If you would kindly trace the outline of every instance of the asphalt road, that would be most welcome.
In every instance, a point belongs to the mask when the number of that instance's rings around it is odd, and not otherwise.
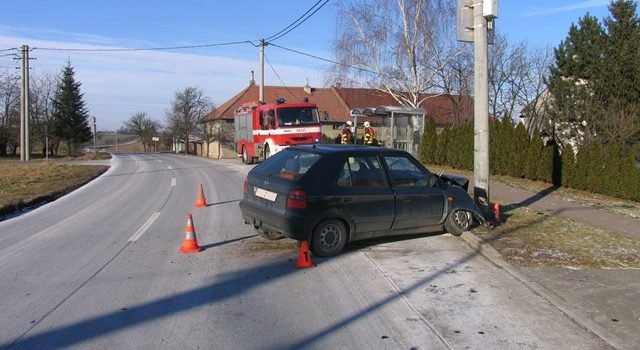
[[[0,349],[115,348],[166,349],[284,349],[288,348],[351,349],[604,349],[608,346],[487,259],[470,249],[462,240],[445,234],[389,239],[353,244],[337,258],[313,260],[319,266],[298,271],[293,265],[298,253],[296,243],[289,240],[265,241],[243,222],[237,205],[242,195],[242,182],[250,167],[237,160],[213,160],[162,154],[118,154],[112,161],[112,169],[90,184],[57,201],[0,224]],[[185,235],[186,214],[192,212],[198,241],[205,250],[195,254],[182,254],[178,251]],[[193,208],[200,182],[204,185],[208,208]]]

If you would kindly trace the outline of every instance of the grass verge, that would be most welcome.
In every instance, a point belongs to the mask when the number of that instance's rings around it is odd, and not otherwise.
[[[564,218],[549,216],[526,207],[522,207],[508,212],[506,222],[491,230],[483,227],[474,228],[473,233],[484,240],[497,250],[510,265],[519,266],[559,266],[573,268],[640,268],[640,242],[618,233],[605,231]]]
[[[0,215],[8,214],[29,206],[35,205],[44,201],[51,201],[68,193],[88,182],[101,174],[109,168],[105,166],[79,165],[65,165],[54,162],[23,162],[4,160],[0,162]]]

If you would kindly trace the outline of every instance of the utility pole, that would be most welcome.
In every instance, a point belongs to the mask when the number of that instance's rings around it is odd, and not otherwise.
[[[96,135],[96,118],[94,115],[93,120],[93,141],[94,146],[93,148],[95,154],[97,152]]]
[[[264,102],[264,48],[266,45],[264,39],[260,39],[260,63],[261,79],[259,89],[259,102],[262,103]]]
[[[493,21],[498,15],[498,9],[497,0],[457,0],[457,37],[459,41],[474,42],[474,200],[484,213],[490,213],[489,178],[490,171],[489,162],[489,127],[488,104],[488,25],[493,29]]]
[[[21,107],[21,111],[20,115],[21,119],[20,128],[20,145],[21,161],[30,161],[30,136],[29,127],[30,129],[29,116],[29,49],[28,45],[23,45],[21,48],[21,57],[22,61],[21,68],[21,78],[22,82],[21,91],[21,99],[20,103]]]

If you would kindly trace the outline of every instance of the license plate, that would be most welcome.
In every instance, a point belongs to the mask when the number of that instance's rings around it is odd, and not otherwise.
[[[256,187],[255,190],[254,194],[257,196],[273,202],[275,201],[277,197],[277,193],[266,190],[259,188]]]

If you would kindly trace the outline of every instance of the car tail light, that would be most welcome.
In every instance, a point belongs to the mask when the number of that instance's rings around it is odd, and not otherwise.
[[[248,192],[250,185],[249,187],[249,182],[248,178],[249,177],[245,178],[243,188],[243,194],[246,194]]]
[[[307,198],[306,193],[302,190],[290,190],[287,199],[287,208],[296,209],[306,209],[307,205]]]

